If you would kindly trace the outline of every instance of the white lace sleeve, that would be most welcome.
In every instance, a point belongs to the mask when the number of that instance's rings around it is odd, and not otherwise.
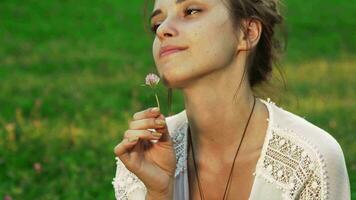
[[[116,166],[117,164],[116,174],[114,178],[112,183],[114,188],[116,200],[145,200],[146,193],[147,191],[145,186],[141,180],[133,173],[127,169],[120,159],[116,156]]]
[[[319,167],[316,167],[314,172],[306,183],[300,195],[300,200],[310,200],[308,199],[322,200],[326,199],[331,200],[340,200],[338,199],[346,200],[350,200],[351,197],[349,180],[343,152],[340,146],[336,142],[333,144],[329,144],[330,148],[327,154],[323,156],[323,166],[320,167],[325,169],[323,174]]]

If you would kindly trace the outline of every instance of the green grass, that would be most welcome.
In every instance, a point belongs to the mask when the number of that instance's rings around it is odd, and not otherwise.
[[[127,128],[127,122],[135,112],[155,105],[155,97],[140,86],[146,73],[155,71],[151,50],[151,36],[143,31],[143,1],[116,1],[112,0],[96,1],[69,0],[60,2],[50,1],[30,1],[6,0],[0,2],[0,189],[0,198],[6,194],[18,199],[115,199],[111,183],[115,170],[113,147],[121,140],[122,134]],[[354,113],[356,112],[354,88],[356,84],[354,79],[356,60],[354,55],[356,38],[352,27],[355,16],[355,5],[345,0],[337,1],[303,1],[292,0],[287,2],[287,14],[286,18],[289,35],[288,50],[281,68],[286,72],[287,89],[279,94],[279,105],[301,116],[329,132],[337,139],[344,151],[353,192],[353,198],[356,199],[356,142],[354,134],[356,121]],[[183,108],[183,98],[179,92],[174,92],[173,112],[180,112]],[[161,86],[159,96],[163,110],[166,114],[166,90]],[[43,168],[39,171],[34,170],[33,163],[40,163]]]

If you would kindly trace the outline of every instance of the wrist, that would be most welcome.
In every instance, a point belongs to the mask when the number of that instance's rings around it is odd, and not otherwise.
[[[156,191],[148,189],[147,191],[146,198],[145,200],[172,200],[173,198],[173,181],[170,181],[170,183],[166,189],[162,191]]]

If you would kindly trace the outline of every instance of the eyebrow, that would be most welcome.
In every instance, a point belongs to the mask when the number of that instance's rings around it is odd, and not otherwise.
[[[150,22],[152,18],[157,15],[162,13],[162,10],[160,9],[158,9],[154,11],[153,12],[150,17],[149,20]],[[176,0],[176,4],[180,4],[188,0]]]

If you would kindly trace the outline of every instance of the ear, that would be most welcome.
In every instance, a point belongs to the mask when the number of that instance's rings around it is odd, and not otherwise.
[[[246,31],[245,32],[241,30],[240,29],[240,34],[238,46],[238,51],[243,51],[250,50],[256,46],[260,38],[262,31],[262,26],[260,21],[256,19],[250,18],[248,19],[243,19],[242,22],[242,26],[245,27]]]

